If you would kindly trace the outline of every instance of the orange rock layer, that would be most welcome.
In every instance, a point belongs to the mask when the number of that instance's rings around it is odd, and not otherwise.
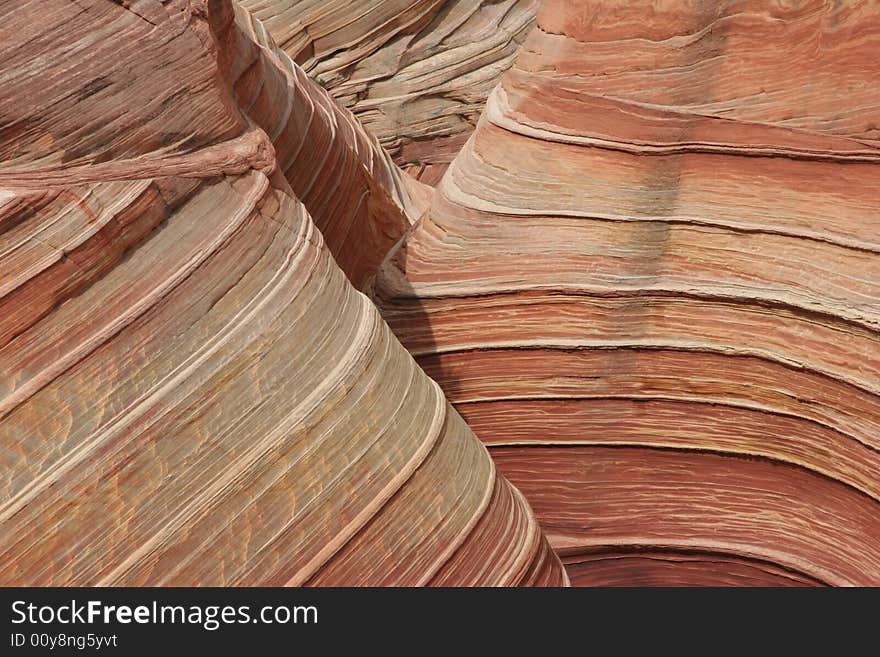
[[[526,494],[575,584],[880,584],[880,217],[876,192],[880,181],[880,91],[877,85],[878,7],[870,2],[724,0],[716,3],[547,0],[513,67],[491,95],[479,126],[438,185],[430,212],[385,265],[374,293],[385,319],[492,452],[499,469]]]

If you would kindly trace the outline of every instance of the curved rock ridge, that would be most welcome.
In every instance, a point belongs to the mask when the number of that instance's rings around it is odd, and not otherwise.
[[[880,175],[880,90],[876,81],[880,10],[875,3],[726,1],[701,3],[547,0],[514,65],[490,98],[477,129],[438,185],[431,209],[381,271],[374,294],[385,319],[489,448],[498,466],[529,500],[575,584],[880,584],[880,221],[876,190]]]
[[[4,61],[0,149],[0,378],[0,583],[7,585],[562,585],[568,580],[522,495],[498,474],[484,447],[394,337],[369,300],[349,283],[284,174],[300,183],[280,162],[286,143],[267,127],[277,126],[256,91],[297,75],[248,39],[250,23],[234,22],[230,3],[43,1],[2,6]],[[262,79],[227,76],[245,62],[261,69]],[[281,88],[276,112],[290,99]]]
[[[332,93],[335,98],[352,112],[408,172],[430,184],[436,183],[473,130],[489,93],[512,62],[517,49],[533,24],[539,0],[244,0],[240,3],[261,19],[284,51]]]

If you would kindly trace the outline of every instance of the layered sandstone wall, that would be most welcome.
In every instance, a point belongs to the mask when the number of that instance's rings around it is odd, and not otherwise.
[[[527,496],[577,584],[785,583],[880,584],[880,217],[876,190],[880,175],[880,90],[877,86],[878,8],[873,2],[775,2],[736,0],[709,3],[547,0],[513,67],[492,94],[479,125],[438,186],[429,214],[388,262],[374,292],[385,319],[489,448],[498,466]]]

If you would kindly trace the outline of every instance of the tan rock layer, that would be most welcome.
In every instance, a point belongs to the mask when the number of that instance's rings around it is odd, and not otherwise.
[[[285,170],[280,159],[300,139],[307,150],[316,134],[298,132],[272,114],[273,106],[256,88],[280,94],[273,111],[296,113],[291,93],[305,100],[305,88],[291,84],[297,74],[263,42],[247,41],[261,29],[240,13],[234,29],[230,3],[141,2],[129,7],[103,1],[3,3],[0,13],[15,23],[0,42],[13,63],[3,68],[0,193],[0,582],[6,585],[165,585],[432,584],[463,585],[564,584],[567,578],[523,497],[497,473],[485,449],[391,333],[372,304],[349,283],[284,174],[299,184],[299,169]],[[257,67],[262,78],[234,74],[241,66]],[[344,178],[338,195],[358,184]]]
[[[878,8],[872,3],[727,1],[714,3],[547,1],[515,64],[491,96],[480,124],[437,188],[431,211],[386,265],[374,292],[386,320],[489,447],[499,467],[526,495],[576,583],[780,583],[879,584],[880,578],[880,218],[875,190],[880,176],[880,94],[875,84]]]
[[[470,135],[490,93],[511,62],[534,21],[538,0],[281,0],[241,0],[241,4],[263,21],[282,49],[331,92],[340,103],[353,111],[358,118],[406,170],[431,185],[439,181],[446,167]]]

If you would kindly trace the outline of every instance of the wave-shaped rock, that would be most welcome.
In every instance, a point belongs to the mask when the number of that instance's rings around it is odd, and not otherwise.
[[[242,4],[262,20],[282,48],[348,108],[410,173],[431,184],[436,183],[473,130],[489,94],[511,62],[533,22],[539,0],[357,0],[353,2],[328,2],[324,0],[242,0]]]
[[[563,584],[566,576],[522,496],[499,475],[483,446],[390,332],[373,305],[347,281],[306,208],[325,218],[323,201],[336,195],[345,206],[360,179],[399,194],[376,148],[261,37],[261,27],[225,2],[66,2],[42,0],[3,6],[3,83],[0,106],[0,582],[8,585]],[[323,151],[342,162],[354,152],[361,165],[315,164]],[[296,192],[307,168],[297,157],[314,167],[301,203]],[[364,220],[387,216],[381,206]]]
[[[671,3],[547,0],[514,65],[490,98],[478,128],[439,184],[429,214],[384,267],[375,293],[384,317],[487,445],[500,468],[528,497],[575,583],[880,584],[880,228],[876,190],[880,167],[875,53],[880,45],[875,4],[855,1]]]

